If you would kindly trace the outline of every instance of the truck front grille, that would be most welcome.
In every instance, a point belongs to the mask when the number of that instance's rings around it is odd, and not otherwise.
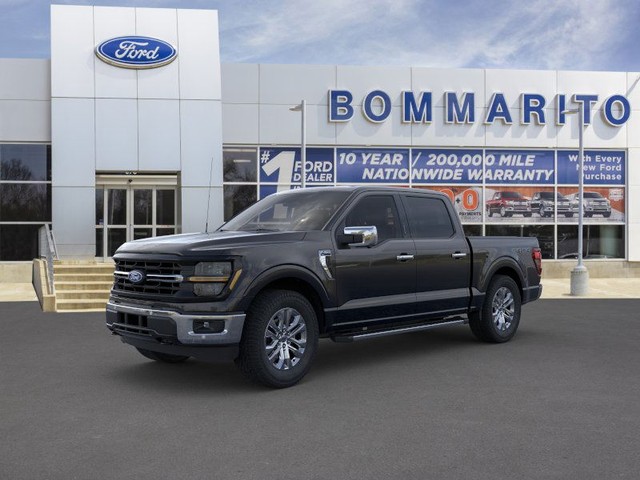
[[[134,260],[116,260],[116,266],[114,276],[114,290],[124,292],[130,292],[142,294],[161,295],[173,295],[178,292],[182,280],[181,271],[181,266],[175,262],[140,261]],[[135,270],[141,272],[145,275],[144,281],[137,283],[132,282],[129,277],[129,273]]]

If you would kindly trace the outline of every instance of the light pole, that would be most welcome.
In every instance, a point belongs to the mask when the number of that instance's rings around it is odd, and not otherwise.
[[[589,276],[587,268],[583,263],[583,245],[584,193],[584,144],[583,140],[584,126],[584,104],[580,103],[578,109],[566,110],[561,113],[566,114],[572,114],[577,113],[579,117],[579,132],[578,136],[579,142],[578,168],[579,184],[578,201],[579,205],[578,220],[578,263],[571,272],[570,285],[570,294],[573,296],[585,296],[588,292],[588,284]]]
[[[289,110],[294,111],[301,111],[301,187],[305,189],[306,183],[306,101],[303,99],[300,104],[294,106],[289,108]]]

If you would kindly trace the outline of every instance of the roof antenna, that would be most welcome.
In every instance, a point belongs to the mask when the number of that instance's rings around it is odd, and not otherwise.
[[[209,179],[208,198],[206,215],[205,228],[205,233],[208,233],[209,218],[210,204],[212,185],[212,174],[214,159],[213,155],[211,159],[210,172]]]

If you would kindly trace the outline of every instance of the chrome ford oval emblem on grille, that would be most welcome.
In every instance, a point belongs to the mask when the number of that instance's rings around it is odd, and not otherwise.
[[[129,272],[128,276],[128,280],[133,284],[141,284],[145,281],[146,277],[145,273],[143,271],[137,270],[133,270]]]

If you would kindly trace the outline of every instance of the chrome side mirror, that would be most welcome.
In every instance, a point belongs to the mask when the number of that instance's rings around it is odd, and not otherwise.
[[[378,235],[376,226],[353,226],[344,228],[344,234],[347,239],[346,243],[347,243],[349,247],[367,247],[376,245],[378,241]]]

